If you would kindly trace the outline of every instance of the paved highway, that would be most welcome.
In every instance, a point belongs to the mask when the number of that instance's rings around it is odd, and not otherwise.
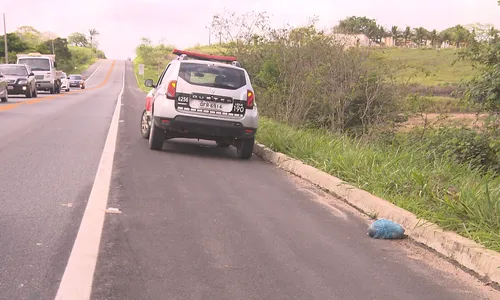
[[[137,87],[130,62],[106,60],[91,67],[87,75],[96,72],[88,81],[88,90],[46,97],[34,103],[22,98],[0,105],[0,165],[0,299],[55,299],[84,299],[87,291],[91,299],[323,299],[496,299],[498,294],[447,262],[408,241],[382,241],[370,239],[366,234],[368,220],[342,203],[255,157],[248,161],[235,159],[235,149],[220,149],[210,142],[175,140],[166,142],[163,151],[151,151],[140,135],[140,118],[145,96]],[[105,214],[100,206],[120,208],[122,214],[106,214],[102,227],[99,213]],[[105,174],[112,171],[111,180],[108,185]],[[116,149],[113,137],[114,127],[117,131]],[[121,114],[112,119],[116,107]],[[124,90],[120,97],[125,73]]]
[[[87,89],[81,91],[77,89],[66,94],[53,95],[41,93],[39,98],[27,99],[21,96],[9,98],[9,102],[0,104],[0,274],[0,299],[53,299],[70,253],[93,182],[108,130],[116,99],[122,83],[121,77],[124,71],[124,62],[105,61],[96,63],[84,75],[88,76],[97,71],[87,82]]]

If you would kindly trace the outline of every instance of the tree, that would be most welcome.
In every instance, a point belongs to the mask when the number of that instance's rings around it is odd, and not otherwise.
[[[100,34],[95,28],[93,29],[89,29],[88,32],[89,30],[90,47],[93,48],[94,48],[95,44],[94,44],[96,36],[98,36]]]
[[[405,29],[404,34],[403,32],[403,37],[405,42],[405,46],[406,46],[408,42],[412,39],[413,35],[413,34],[412,30],[410,26],[407,26]]]
[[[54,53],[56,56],[56,60],[58,64],[58,69],[68,70],[72,69],[73,64],[72,59],[72,55],[68,47],[68,42],[66,38],[55,38],[57,39],[45,41],[37,46],[37,51],[41,53],[52,53],[52,43],[54,46]]]
[[[470,32],[461,25],[458,25],[453,28],[454,39],[456,44],[457,49],[458,48],[460,48],[461,44],[467,41],[470,35]]]
[[[21,39],[21,40],[34,47],[35,46],[42,42],[42,33],[31,26],[22,26],[17,29],[16,33]]]
[[[394,40],[394,44],[397,46],[398,45],[398,41],[401,36],[401,32],[399,30],[398,26],[392,26],[391,31],[391,36],[392,36]]]
[[[374,19],[370,19],[366,17],[360,17],[352,16],[345,19],[341,20],[335,29],[340,33],[349,34],[363,34],[367,36],[371,41],[378,43],[380,42],[382,34],[381,28],[379,27]],[[385,29],[384,32],[385,35]]]
[[[500,42],[497,38],[492,40],[480,41],[476,40],[469,44],[469,47],[460,51],[460,58],[472,61],[475,68],[479,70],[479,74],[466,84],[466,91],[465,95],[468,100],[479,105],[484,109],[497,115],[500,115]],[[492,34],[498,34],[494,32]]]
[[[89,42],[85,34],[78,32],[74,32],[76,33],[73,33],[68,36],[68,43],[75,46],[82,47],[89,47]]]
[[[449,31],[447,30],[440,32],[439,36],[441,37],[439,38],[441,42],[445,42],[449,44],[451,43],[451,35]]]
[[[436,47],[436,45],[439,39],[439,34],[437,30],[435,28],[433,31],[429,33],[429,37],[431,42],[432,47]]]
[[[225,11],[224,13],[214,15],[211,22],[210,26],[211,33],[218,39],[220,44],[224,43],[222,42],[231,43],[250,44],[254,41],[256,36],[262,36],[270,32],[271,30],[269,23],[269,18],[267,14],[263,12],[259,13],[252,11],[239,16],[232,12]]]
[[[500,31],[496,29],[493,27],[492,26],[488,32],[489,38],[490,36],[489,42],[492,43],[498,43],[499,41],[499,35]]]
[[[9,53],[9,63],[15,63],[17,59],[16,55],[15,54],[24,52],[30,49],[30,45],[24,41],[15,33],[7,33],[7,40]],[[0,43],[0,57],[4,57],[5,55],[5,51],[4,42]],[[4,36],[0,36],[0,40],[2,41],[4,40]]]
[[[446,36],[448,41],[453,43],[458,48],[465,44],[469,41],[471,36],[471,32],[461,25],[457,25],[455,26],[447,29],[442,32],[442,34]]]
[[[426,29],[422,27],[419,27],[414,29],[414,40],[415,42],[419,47],[425,44],[425,40],[426,41],[429,34],[429,33]]]

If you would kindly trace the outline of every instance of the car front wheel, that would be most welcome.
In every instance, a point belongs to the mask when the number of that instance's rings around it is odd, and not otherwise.
[[[33,96],[32,88],[30,87],[29,86],[25,94],[26,99],[27,98],[32,98]]]

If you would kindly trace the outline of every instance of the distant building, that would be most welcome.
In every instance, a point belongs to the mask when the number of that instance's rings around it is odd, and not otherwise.
[[[336,33],[332,34],[332,38],[333,37],[335,41],[342,44],[347,47],[363,46],[366,47],[372,46],[373,43],[366,35],[362,34],[341,34]]]

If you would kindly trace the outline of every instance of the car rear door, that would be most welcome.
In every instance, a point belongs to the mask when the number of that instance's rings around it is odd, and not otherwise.
[[[204,62],[200,61],[192,62],[186,61],[181,63],[176,85],[176,108],[180,111],[194,112],[203,114],[220,116],[225,117],[240,117],[244,116],[246,108],[247,83],[245,73],[242,69],[213,63],[208,61]]]

